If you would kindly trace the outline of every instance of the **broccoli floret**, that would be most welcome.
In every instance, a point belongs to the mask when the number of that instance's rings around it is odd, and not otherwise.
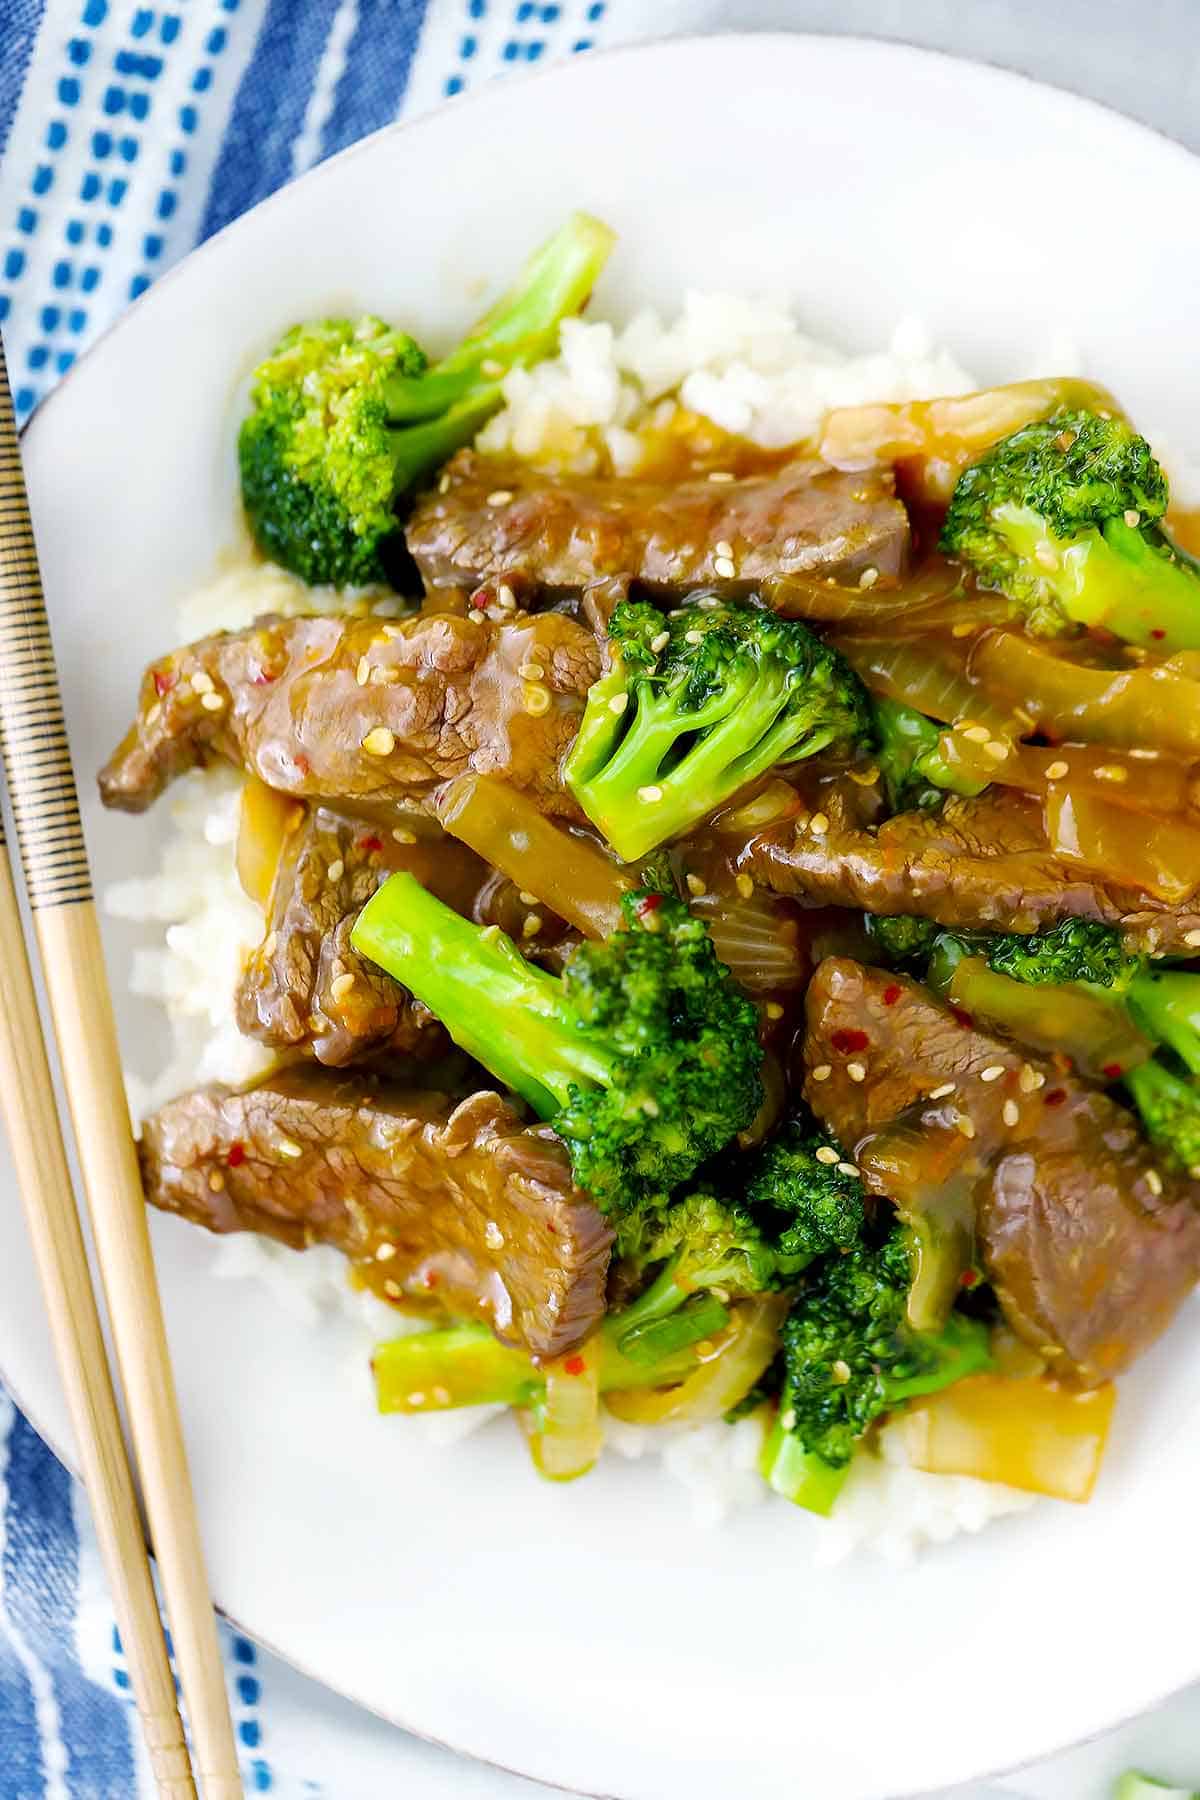
[[[691,827],[775,764],[793,763],[825,750],[843,753],[870,736],[870,706],[858,678],[840,656],[799,623],[762,609],[718,603],[713,596],[702,596],[667,616],[645,603],[621,602],[610,620],[610,668],[590,690],[581,728],[564,767],[566,782],[583,809],[623,860],[629,862]]]
[[[981,586],[1004,592],[1034,631],[1052,635],[1073,626],[1102,627],[1127,641],[1171,650],[1200,648],[1200,567],[1173,544],[1159,523],[1168,505],[1167,481],[1146,440],[1121,419],[1087,411],[1064,409],[1003,439],[959,477],[944,523],[939,547],[971,569]]]
[[[861,1182],[831,1136],[809,1118],[790,1120],[774,1139],[751,1158],[745,1186],[746,1204],[776,1250],[782,1274],[793,1277],[817,1257],[832,1251],[847,1251],[859,1242],[865,1226],[865,1197]]]
[[[1179,1171],[1200,1179],[1200,1093],[1195,1082],[1177,1074],[1155,1057],[1128,1073],[1125,1084],[1136,1106],[1147,1137]]]
[[[871,701],[877,745],[877,758],[889,807],[893,813],[915,810],[932,810],[941,805],[947,791],[975,797],[986,789],[988,782],[975,780],[950,765],[942,753],[940,731],[936,724],[920,712],[900,702],[877,697]]]
[[[254,536],[266,554],[310,583],[345,586],[384,582],[398,534],[396,500],[472,436],[501,402],[500,378],[510,369],[551,351],[562,319],[583,306],[614,241],[608,228],[584,214],[577,214],[533,256],[518,282],[447,359],[431,368],[415,340],[372,317],[328,320],[294,326],[254,374],[250,412],[240,429],[239,458],[243,503]]]
[[[989,1365],[988,1333],[983,1324],[954,1313],[939,1332],[912,1331],[906,1319],[911,1268],[906,1228],[894,1221],[879,1242],[865,1241],[847,1254],[825,1257],[806,1278],[781,1329],[783,1377],[778,1420],[764,1450],[763,1471],[770,1485],[797,1503],[819,1512],[829,1511],[861,1438],[881,1413],[918,1394],[930,1392]]]
[[[385,969],[429,1007],[459,1044],[552,1123],[570,1150],[576,1181],[615,1219],[653,1206],[750,1124],[763,1098],[756,1012],[717,959],[706,929],[679,901],[656,893],[632,893],[623,900],[625,927],[603,942],[583,942],[558,977],[532,966],[499,930],[472,925],[432,896],[409,874],[391,876],[360,914],[351,936],[355,948]]]
[[[1145,966],[1145,958],[1126,952],[1120,931],[1100,923],[1081,919],[1069,919],[1036,934],[1001,934],[987,939],[987,960],[990,968],[1029,985],[1061,985],[1068,982],[1084,982],[1110,989],[1125,990]]]
[[[942,931],[936,921],[917,915],[885,915],[865,914],[864,921],[866,930],[882,962],[889,967],[924,968]]]

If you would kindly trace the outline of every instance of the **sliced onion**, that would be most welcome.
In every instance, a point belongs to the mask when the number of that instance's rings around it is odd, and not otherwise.
[[[915,1401],[888,1428],[889,1439],[899,1439],[912,1466],[932,1473],[963,1475],[1079,1503],[1089,1500],[1101,1465],[1115,1401],[1113,1384],[1080,1393],[1041,1379],[1008,1379],[990,1373],[968,1377],[935,1394]]]
[[[236,865],[241,886],[248,897],[265,909],[269,903],[272,888],[286,838],[304,817],[304,805],[264,783],[256,775],[249,775],[242,790],[236,856]]]
[[[699,1367],[675,1387],[652,1390],[618,1390],[605,1395],[605,1405],[617,1417],[628,1422],[647,1425],[674,1422],[696,1424],[719,1419],[748,1394],[770,1365],[778,1347],[778,1333],[788,1305],[782,1296],[769,1295],[748,1300],[733,1307],[729,1326],[705,1349],[698,1347]]]
[[[998,738],[1020,736],[1022,727],[1012,704],[982,687],[968,669],[969,641],[940,637],[924,641],[839,634],[832,640],[872,692],[901,702],[939,721],[965,721],[986,725]]]
[[[1082,741],[1133,749],[1156,750],[1190,760],[1200,759],[1200,684],[1195,657],[1175,656],[1160,663],[1111,669],[1089,666],[1051,648],[1047,643],[1010,630],[986,632],[969,653],[969,675],[994,695],[1009,698],[1034,724],[1059,741]]]
[[[782,779],[774,778],[748,799],[740,800],[716,813],[711,822],[714,829],[723,835],[748,836],[794,817],[804,809],[804,804],[796,789]]]
[[[1093,793],[1074,790],[1069,783],[1055,784],[1047,794],[1044,809],[1047,836],[1053,853],[1111,878],[1123,886],[1138,888],[1173,906],[1189,898],[1200,888],[1200,827],[1179,819],[1158,818],[1121,807]]]
[[[551,1480],[571,1480],[587,1472],[595,1463],[602,1447],[603,1433],[599,1410],[599,1343],[595,1336],[573,1353],[544,1364],[545,1396],[537,1409],[520,1415],[528,1440],[532,1459],[541,1474]]]
[[[799,922],[789,908],[757,884],[749,898],[736,893],[709,892],[691,901],[691,911],[707,925],[716,953],[740,985],[752,993],[766,993],[798,987],[807,978],[808,968]]]

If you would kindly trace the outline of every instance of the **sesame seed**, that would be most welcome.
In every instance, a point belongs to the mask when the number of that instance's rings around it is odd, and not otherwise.
[[[830,824],[829,817],[824,813],[819,811],[813,814],[809,822],[809,829],[813,835],[822,836],[828,832]]]
[[[722,604],[718,596],[707,594],[701,597],[696,603],[701,610],[711,611],[716,609]]]
[[[1010,745],[998,739],[992,739],[985,743],[984,752],[990,758],[997,761],[1001,761],[1007,758],[1010,752]]]
[[[426,1396],[423,1391],[413,1391],[408,1394],[406,1398],[406,1404],[412,1407],[420,1407],[424,1405]],[[395,1286],[395,1283],[385,1283],[385,1292],[389,1286]]]
[[[710,482],[719,483],[725,483],[735,481],[735,476],[733,472],[729,471],[717,470],[719,471],[710,471],[707,478]]]
[[[717,576],[724,579],[731,579],[736,575],[735,566],[730,556],[717,556],[714,561],[714,571]]]
[[[814,1082],[821,1083],[829,1079],[832,1073],[832,1066],[828,1064],[821,1064],[813,1067],[810,1071],[811,1078]]]
[[[1051,571],[1055,570],[1059,567],[1060,561],[1059,555],[1050,544],[1043,542],[1035,546],[1033,554],[1036,561],[1044,568]]]
[[[1005,1072],[1004,1064],[992,1064],[980,1071],[980,1079],[986,1083],[991,1083],[1001,1078]]]
[[[499,1249],[503,1247],[505,1240],[502,1232],[495,1222],[488,1220],[485,1229],[485,1242],[490,1249]]]
[[[371,729],[361,741],[361,748],[368,754],[378,757],[390,756],[395,747],[395,738],[391,730],[381,725]]]
[[[837,1151],[827,1145],[820,1145],[815,1152],[816,1161],[828,1166],[836,1165],[840,1160]]]
[[[543,665],[534,661],[528,661],[518,666],[518,673],[524,680],[539,681],[545,676],[545,670]]]
[[[396,1246],[388,1241],[378,1245],[375,1252],[375,1259],[381,1263],[393,1259],[397,1253]]]
[[[1018,1079],[1018,1084],[1021,1092],[1027,1094],[1036,1091],[1045,1084],[1045,1076],[1025,1062],[1021,1068]]]
[[[155,701],[148,710],[145,716],[145,721],[147,725],[152,726],[156,724],[161,716],[162,712],[162,707],[161,702]]]
[[[831,1366],[831,1376],[837,1385],[844,1385],[850,1381],[852,1372],[848,1364],[842,1359],[836,1359]]]
[[[637,792],[639,800],[646,804],[654,804],[660,802],[663,797],[663,788],[656,784],[649,784],[639,788]]]
[[[1189,947],[1200,947],[1200,929],[1193,929],[1184,934],[1183,943]]]
[[[215,691],[201,695],[201,707],[211,712],[217,712],[222,710],[225,703],[223,697]]]
[[[276,1146],[277,1151],[280,1156],[290,1159],[299,1159],[302,1155],[302,1148],[292,1140],[281,1137]]]
[[[982,744],[988,742],[991,736],[987,727],[980,724],[975,724],[963,728],[962,735],[969,741]]]
[[[1124,513],[1124,521],[1129,528],[1135,528],[1141,523],[1141,517],[1139,512],[1135,509],[1127,509]]]
[[[497,942],[501,935],[500,928],[498,925],[493,923],[483,928],[480,933],[480,937],[481,941],[491,943]]]
[[[504,365],[498,360],[494,358],[485,358],[480,365],[480,371],[486,378],[493,379],[504,374]]]
[[[754,880],[748,873],[739,873],[736,878],[735,883],[738,894],[745,899],[751,898],[754,892]]]
[[[956,1130],[965,1138],[969,1140],[974,1138],[976,1134],[976,1127],[969,1117],[960,1113],[955,1117],[954,1124]]]
[[[521,903],[528,907],[536,906],[538,903],[538,896],[526,890],[520,890],[518,896]]]
[[[650,649],[656,655],[661,653],[668,645],[670,641],[670,634],[669,630],[663,630],[651,640]]]
[[[645,1096],[642,1101],[642,1106],[643,1110],[648,1117],[655,1118],[659,1116],[660,1110],[659,1106],[656,1100],[649,1096]]]
[[[685,633],[685,642],[694,645],[702,643],[704,638],[704,633],[698,629],[692,629]]]
[[[780,1415],[780,1423],[785,1431],[789,1431],[794,1430],[796,1423],[796,1414],[795,1410],[789,1408]]]
[[[411,845],[416,843],[417,839],[415,833],[403,827],[394,827],[391,833],[393,840],[404,845]]]
[[[865,1080],[867,1071],[865,1065],[856,1061],[846,1064],[846,1071],[849,1078],[856,1083],[860,1083]]]
[[[551,699],[549,689],[537,683],[528,683],[523,690],[523,706],[527,714],[535,717],[544,715],[550,709]]]
[[[859,579],[859,586],[863,589],[868,589],[874,586],[879,580],[879,569],[873,566],[868,566],[862,570]]]
[[[430,1391],[432,1400],[436,1406],[447,1407],[451,1406],[452,1397],[449,1389],[441,1385],[435,1385]]]
[[[1002,1110],[1002,1121],[1008,1127],[1014,1127],[1019,1123],[1020,1115],[1019,1108],[1016,1101],[1010,1098],[1005,1101]]]
[[[951,633],[952,637],[959,639],[972,635],[978,628],[974,623],[964,621],[953,625]]]
[[[190,684],[192,691],[198,695],[214,692],[214,683],[211,676],[205,670],[199,670],[191,676]]]
[[[393,1280],[388,1280],[383,1283],[385,1295],[394,1300],[400,1298],[402,1291],[398,1283]],[[423,1395],[418,1394],[410,1397],[416,1402],[423,1400]]]
[[[1146,1171],[1145,1176],[1146,1185],[1155,1196],[1161,1195],[1163,1191],[1163,1184],[1162,1177],[1156,1169],[1151,1168]]]
[[[733,555],[733,547],[727,540],[721,540],[716,543],[714,547],[716,555],[723,558],[732,559]]]
[[[438,488],[439,494],[444,494],[448,492],[451,485],[451,478],[448,474],[444,474],[439,478]]]
[[[500,507],[512,502],[513,496],[512,490],[498,489],[491,492],[486,499],[486,504],[490,507]]]
[[[344,873],[344,861],[340,858],[333,860],[329,865],[327,873],[330,881],[335,883],[340,880]]]
[[[514,592],[508,585],[502,583],[497,587],[496,601],[501,609],[507,611],[515,610],[517,604]]]
[[[212,1192],[221,1192],[225,1187],[225,1178],[221,1171],[215,1169],[209,1173],[207,1185]]]
[[[957,1084],[953,1082],[947,1082],[931,1090],[928,1097],[932,1100],[937,1100],[948,1097],[956,1091]]]
[[[363,686],[367,685],[371,669],[370,658],[364,653],[359,659],[356,671],[356,680],[358,685]]]
[[[522,936],[527,939],[534,937],[541,930],[543,923],[541,915],[535,912],[531,912],[526,915],[522,928]]]
[[[1102,765],[1095,770],[1098,778],[1118,783],[1128,780],[1128,771],[1121,765]]]
[[[1065,760],[1059,759],[1050,763],[1047,767],[1045,773],[1048,780],[1056,781],[1065,778],[1069,772],[1069,765]]]
[[[765,1010],[767,1018],[771,1020],[776,1021],[783,1017],[784,1013],[784,1009],[782,1005],[777,1002],[772,1001],[767,1003]]]
[[[704,895],[707,891],[707,884],[700,876],[689,872],[685,878],[689,892],[696,897]],[[1200,942],[1200,933],[1197,933],[1197,938]]]
[[[351,972],[346,972],[336,977],[331,984],[330,990],[331,996],[335,1003],[339,1003],[351,993],[355,985],[355,975]]]
[[[838,1172],[849,1177],[856,1177],[861,1173],[857,1166],[853,1163],[845,1161],[838,1161],[837,1166]]]
[[[482,624],[485,620],[485,613],[477,608],[473,608],[468,611],[467,617],[469,621],[477,625]]]
[[[879,771],[876,766],[872,765],[863,770],[849,770],[849,777],[851,781],[860,786],[866,787],[875,785],[879,778]]]

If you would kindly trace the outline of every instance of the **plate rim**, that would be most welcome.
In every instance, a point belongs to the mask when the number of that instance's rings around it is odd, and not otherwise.
[[[1107,128],[1139,140],[1148,138],[1196,176],[1200,174],[1200,153],[1161,127],[1128,114],[1113,104],[1000,62],[868,33],[737,29],[682,34],[659,33],[518,73],[502,85],[522,89],[584,77],[588,66],[621,58],[704,56],[752,46],[766,56],[829,46],[908,64],[966,69],[1003,87],[1018,87],[1052,95],[1059,106],[1083,116],[1098,115]],[[314,186],[326,174],[356,158],[376,153],[384,142],[421,127],[451,104],[472,111],[495,94],[497,83],[491,81],[410,117],[391,121],[291,179],[182,255],[168,270],[103,329],[40,402],[17,434],[23,446],[60,396],[72,388],[72,380],[116,334],[129,328],[167,287],[191,269],[205,253],[281,203],[299,186]],[[440,1750],[580,1800],[624,1800],[620,1794],[566,1785],[500,1761],[421,1729],[396,1713],[324,1678],[268,1637],[252,1629],[210,1594],[216,1616],[305,1678],[384,1723]],[[1200,1651],[1195,1673],[1143,1705],[1077,1737],[1052,1741],[1020,1759],[959,1777],[949,1788],[909,1789],[887,1796],[887,1800],[935,1800],[963,1782],[987,1782],[1020,1773],[1053,1756],[1089,1745],[1149,1714],[1200,1680]],[[0,1363],[0,1382],[37,1435],[76,1482],[82,1482],[78,1465],[25,1401],[7,1369]],[[107,1302],[93,1262],[93,1281],[103,1315],[107,1319]],[[86,1224],[86,1202],[79,1208]]]

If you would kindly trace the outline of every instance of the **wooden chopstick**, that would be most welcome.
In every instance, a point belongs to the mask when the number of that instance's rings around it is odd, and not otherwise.
[[[79,1157],[153,1549],[157,1557],[191,1735],[193,1763],[206,1800],[241,1800],[243,1792],[148,1232],[143,1194],[123,1083],[117,1038],[18,443],[3,348],[0,342],[0,744],[48,1001]]]
[[[81,1465],[158,1794],[173,1800],[196,1800],[194,1783],[147,1554],[80,1223],[70,1177],[13,878],[0,821],[0,1106],[5,1118],[59,1366],[75,1430]]]

